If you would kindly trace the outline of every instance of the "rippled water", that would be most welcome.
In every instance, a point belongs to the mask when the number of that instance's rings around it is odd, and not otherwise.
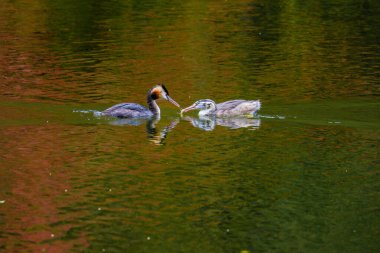
[[[378,1],[174,1],[59,1],[43,0],[19,1],[4,0],[0,2],[0,190],[0,252],[342,252],[379,252],[379,195],[380,85],[380,6]],[[161,119],[133,120],[97,117],[92,114],[122,101],[144,103],[147,90],[157,83],[165,83],[174,99],[184,107],[201,98],[211,98],[218,102],[233,99],[261,99],[262,107],[257,118],[200,119],[194,112],[181,117],[177,108],[166,101],[158,101],[162,112]]]

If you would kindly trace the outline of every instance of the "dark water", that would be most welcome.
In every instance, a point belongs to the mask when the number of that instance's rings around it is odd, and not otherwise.
[[[21,1],[1,0],[0,5],[0,200],[0,252],[380,252],[379,144],[380,138],[380,3],[374,0],[318,1],[105,1],[41,0]],[[102,110],[121,101],[145,103],[145,94],[155,83],[166,83],[172,97],[184,107],[201,98],[211,98],[218,102],[233,99],[261,99],[262,108],[257,119],[200,120],[194,112],[180,118],[178,109],[165,101],[159,101],[162,113],[160,120],[134,121],[99,118],[93,116],[90,110]]]

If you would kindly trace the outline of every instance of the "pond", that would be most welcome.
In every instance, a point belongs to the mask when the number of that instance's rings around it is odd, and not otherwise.
[[[380,3],[372,0],[296,1],[239,0],[234,1],[128,1],[3,0],[0,4],[0,208],[0,252],[304,252],[379,252],[380,203],[379,188],[380,100]],[[234,99],[260,99],[262,107],[255,118],[200,119],[194,110],[181,117],[178,107],[160,99],[161,118],[135,120],[99,117],[92,114],[124,101],[146,105],[146,92],[159,82],[165,84],[172,98],[184,108],[200,99],[209,98],[219,102]]]

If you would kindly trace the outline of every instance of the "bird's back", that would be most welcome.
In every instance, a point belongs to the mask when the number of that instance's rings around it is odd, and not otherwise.
[[[217,116],[235,116],[249,114],[253,114],[260,109],[261,105],[260,101],[258,100],[232,100],[217,104],[217,110],[216,112]]]
[[[153,115],[147,108],[139,104],[133,103],[121,103],[116,105],[115,105],[103,111],[102,114],[104,115],[122,118],[130,118],[128,117],[136,118],[141,117],[141,118],[145,117],[149,117]]]

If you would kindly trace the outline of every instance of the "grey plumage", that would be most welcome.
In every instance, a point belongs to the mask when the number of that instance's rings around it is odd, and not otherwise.
[[[103,111],[102,114],[107,116],[120,117],[126,117],[126,114],[128,117],[135,118],[145,118],[153,116],[153,113],[145,107],[139,104],[133,103],[122,103],[115,105]]]
[[[219,116],[233,116],[249,114],[253,114],[260,110],[261,106],[261,102],[258,100],[230,100],[232,101],[228,101],[221,103],[216,104],[216,115]]]

